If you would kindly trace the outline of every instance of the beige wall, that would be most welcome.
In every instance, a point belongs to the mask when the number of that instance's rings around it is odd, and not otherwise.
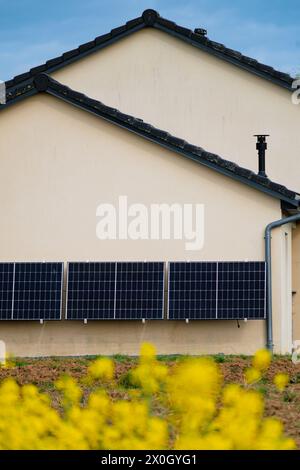
[[[191,322],[187,324],[183,321],[149,321],[144,324],[136,321],[130,322],[110,321],[88,322],[85,326],[82,322],[63,321],[59,322],[47,322],[40,326],[38,322],[0,322],[0,338],[6,342],[8,352],[12,352],[17,356],[30,356],[91,355],[102,354],[109,355],[118,353],[123,354],[138,355],[140,344],[145,341],[155,343],[159,354],[214,354],[220,352],[227,354],[252,354],[265,343],[263,322],[257,321],[251,321],[246,324],[242,322],[240,328],[232,321]]]
[[[293,340],[300,340],[300,224],[297,224],[297,226],[293,231],[293,249],[292,282],[293,290],[295,293],[293,296]]]
[[[272,231],[272,283],[273,305],[273,328],[275,351],[284,354],[291,353],[292,349],[292,263],[291,259],[292,249],[292,229],[291,224],[287,224],[278,229]]]
[[[270,134],[267,158],[267,173],[271,178],[300,192],[300,171],[299,160],[300,138],[299,128],[300,116],[300,106],[292,105],[291,94],[286,90],[252,74],[205,53],[165,33],[150,29],[145,29],[52,74],[56,79],[109,105],[143,119],[176,135],[249,168],[257,172],[257,156],[253,134],[262,133]]]
[[[264,260],[264,228],[271,221],[281,217],[280,203],[267,195],[227,178],[115,126],[49,96],[38,95],[0,113],[0,189],[1,207],[0,260],[145,260]],[[250,353],[265,344],[265,325],[263,321],[248,321],[238,329],[235,322],[191,322],[188,326],[183,322],[147,322],[144,326],[139,322],[91,322],[87,324],[64,321],[44,324],[0,322],[0,339],[5,340],[9,351],[17,355],[124,353],[138,353],[140,340],[148,340],[157,344],[160,353],[202,353],[206,352]],[[203,251],[186,253],[183,241],[99,241],[96,237],[96,208],[100,202],[116,202],[119,195],[127,195],[129,202],[152,203],[201,203],[205,205],[205,241]],[[281,287],[278,275],[281,268],[280,255],[276,254],[280,243],[274,235],[273,244],[277,275],[274,271],[274,303],[275,315],[281,315],[280,306]],[[280,341],[275,346],[280,351]]]

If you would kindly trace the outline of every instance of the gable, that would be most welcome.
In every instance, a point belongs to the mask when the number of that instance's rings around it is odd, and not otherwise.
[[[124,112],[139,117],[191,142],[200,142],[203,147],[221,155],[230,155],[231,160],[254,171],[257,171],[257,157],[253,135],[259,133],[270,134],[267,156],[267,173],[271,179],[279,180],[295,190],[300,190],[300,173],[298,156],[300,145],[300,135],[298,131],[300,115],[298,106],[292,104],[291,95],[288,91],[193,47],[163,32],[152,29],[144,29],[98,52],[68,66],[52,74],[54,78],[67,85]]]
[[[13,100],[35,93],[33,79],[36,74],[46,69],[55,78],[69,86],[134,116],[140,117],[158,127],[166,130],[191,142],[199,142],[215,154],[230,155],[231,160],[256,172],[257,160],[253,134],[262,133],[270,134],[266,165],[268,176],[299,192],[300,177],[299,160],[300,135],[298,131],[299,107],[292,104],[290,91],[292,78],[211,40],[162,18],[155,12],[147,10],[143,15],[100,37],[42,65],[7,82],[9,98]]]

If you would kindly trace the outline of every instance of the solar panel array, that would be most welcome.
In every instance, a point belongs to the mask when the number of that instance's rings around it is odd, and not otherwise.
[[[169,319],[250,319],[263,319],[266,315],[266,268],[264,262],[193,262],[189,263],[173,262],[169,264],[169,281],[168,314]]]
[[[68,264],[66,318],[73,320],[119,320],[164,319],[165,264],[161,262],[73,262]],[[266,315],[266,263],[253,262],[170,262],[168,268],[168,309],[167,318],[171,320],[246,319],[264,319]],[[64,264],[60,263],[47,262],[45,263],[0,263],[0,320],[61,320]]]
[[[92,262],[80,263],[73,262],[68,264],[67,307],[67,318],[74,320],[85,319],[89,320],[116,319],[132,320],[139,319],[163,319],[164,279],[164,262],[124,262],[110,263],[100,262],[96,263]]]
[[[57,320],[61,319],[62,301],[63,263],[50,263],[0,263],[0,320]]]

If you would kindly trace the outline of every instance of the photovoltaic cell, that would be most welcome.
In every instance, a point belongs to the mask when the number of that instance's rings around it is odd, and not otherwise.
[[[266,271],[264,262],[218,262],[218,318],[223,319],[261,319],[265,318],[265,299]]]
[[[68,266],[67,306],[67,318],[77,320],[88,319],[92,320],[109,319],[114,319],[115,299],[115,284],[116,262],[70,262]]]
[[[117,262],[116,301],[115,319],[163,319],[164,293],[164,262]]]
[[[12,311],[13,293],[14,271],[14,263],[0,263],[0,320],[12,320]]]
[[[169,284],[168,319],[262,319],[266,317],[266,270],[264,262],[177,262],[169,264]]]
[[[54,263],[50,262],[40,263],[15,263],[13,303],[13,320],[60,320],[61,316],[62,300],[63,263]]]
[[[217,262],[171,262],[169,265],[169,283],[168,306],[168,319],[216,319],[216,292],[217,280],[216,276],[217,270]]]

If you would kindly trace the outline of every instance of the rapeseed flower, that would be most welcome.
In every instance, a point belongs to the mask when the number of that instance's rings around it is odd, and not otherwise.
[[[281,373],[279,373],[275,375],[274,379],[274,383],[277,389],[281,392],[283,392],[289,382],[289,377],[287,374]]]
[[[150,344],[143,344],[139,364],[130,372],[131,381],[138,389],[129,391],[125,398],[113,396],[111,384],[118,390],[117,383],[114,383],[114,362],[107,358],[100,358],[89,365],[86,381],[92,381],[93,391],[87,394],[83,381],[80,386],[74,378],[64,376],[55,382],[59,397],[59,412],[52,407],[50,398],[33,385],[19,386],[14,379],[4,379],[0,385],[0,449],[15,450],[46,450],[105,449],[109,450],[162,449],[201,449],[206,450],[271,449],[290,450],[296,448],[294,440],[285,436],[282,423],[274,418],[264,418],[264,397],[252,388],[233,384],[224,385],[218,364],[207,358],[191,358],[178,363],[173,367],[168,367],[157,360],[155,348]],[[258,351],[253,360],[252,367],[246,371],[246,381],[250,384],[259,380],[270,364],[270,356],[264,351]],[[282,391],[288,384],[288,375],[278,373],[274,380],[276,387]],[[159,416],[155,416],[154,407],[160,407]],[[101,384],[94,385],[96,380]]]

